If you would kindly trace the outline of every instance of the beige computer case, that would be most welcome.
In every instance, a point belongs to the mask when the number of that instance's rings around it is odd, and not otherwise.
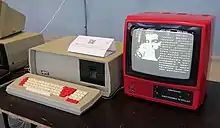
[[[70,44],[75,38],[74,36],[70,36],[68,37],[64,37],[44,44],[30,49],[29,56],[29,64],[31,73],[35,74],[49,77],[70,82],[87,86],[100,89],[102,91],[102,95],[108,97],[112,95],[122,84],[122,43],[116,43],[116,47],[117,51],[113,54],[104,58],[87,55],[67,52],[67,50]],[[88,60],[94,62],[104,63],[105,73],[105,87],[94,84],[86,82],[80,81],[79,59]]]
[[[3,38],[8,36],[19,32],[23,30],[24,30],[25,24],[25,19],[26,19],[24,15],[21,13],[8,6],[8,4],[2,1],[0,1],[0,38]]]
[[[4,44],[5,49],[7,56],[9,68],[10,71],[13,71],[20,68],[28,65],[28,52],[29,48],[34,47],[36,46],[44,43],[44,40],[42,35],[38,33],[23,32],[18,34],[17,34],[0,40],[0,44]]]

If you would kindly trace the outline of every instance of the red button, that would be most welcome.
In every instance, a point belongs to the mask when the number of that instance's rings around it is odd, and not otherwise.
[[[25,83],[25,81],[26,83],[29,77],[27,77],[23,79],[19,84],[21,86],[23,86]]]
[[[67,98],[69,99],[65,100],[71,103],[77,104],[79,101],[73,99]]]

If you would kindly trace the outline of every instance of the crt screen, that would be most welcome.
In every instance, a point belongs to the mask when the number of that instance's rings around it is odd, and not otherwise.
[[[132,31],[132,70],[146,74],[159,76],[164,77],[182,79],[189,79],[190,75],[192,59],[193,45],[193,38],[194,40],[193,34],[181,31],[156,30],[152,29],[143,29],[139,28]]]

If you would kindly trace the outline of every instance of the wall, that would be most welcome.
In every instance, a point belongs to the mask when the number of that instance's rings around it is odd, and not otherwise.
[[[178,12],[201,13],[207,13],[212,14],[217,16],[215,33],[217,34],[220,33],[220,22],[219,18],[220,14],[220,9],[218,9],[218,0],[87,0],[88,14],[88,33],[89,35],[109,37],[113,37],[117,40],[123,40],[123,27],[124,19],[127,14],[144,11],[171,11]],[[45,34],[56,35],[67,35],[84,34],[84,23],[85,25],[83,0],[67,0],[66,4],[63,7],[52,24],[48,28]],[[24,13],[27,17],[27,22],[26,29],[29,31],[40,31],[44,26],[50,19],[62,0],[6,0],[11,6],[19,10]],[[215,36],[215,40],[213,52],[214,54],[220,53],[220,44],[217,42],[220,40],[220,36]],[[36,25],[35,20],[37,23]]]
[[[10,6],[20,11],[21,12],[26,15],[27,19],[26,28],[27,31],[31,31],[36,32],[34,31],[40,32],[49,21],[52,17],[54,13],[57,9],[63,0],[5,0]],[[57,16],[44,33],[44,34],[57,35],[63,36],[65,35],[69,35],[84,34],[84,13],[82,13],[84,9],[83,8],[83,0],[67,0],[67,1],[63,6],[59,13],[58,12]]]

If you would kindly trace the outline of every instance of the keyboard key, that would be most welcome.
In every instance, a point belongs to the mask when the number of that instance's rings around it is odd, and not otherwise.
[[[50,93],[36,88],[31,87],[27,87],[26,90],[29,91],[43,95],[48,96],[50,96]]]
[[[68,96],[72,94],[76,91],[76,89],[65,86],[64,86],[60,94],[60,97],[64,97]]]
[[[79,101],[69,98],[68,97],[66,101],[74,104],[77,104]]]
[[[71,97],[71,99],[79,101],[86,96],[87,92],[82,91],[78,90],[77,89],[74,93],[69,96],[70,99]]]
[[[28,77],[24,78],[19,84],[21,86],[23,86],[25,83],[26,82],[28,81]]]

